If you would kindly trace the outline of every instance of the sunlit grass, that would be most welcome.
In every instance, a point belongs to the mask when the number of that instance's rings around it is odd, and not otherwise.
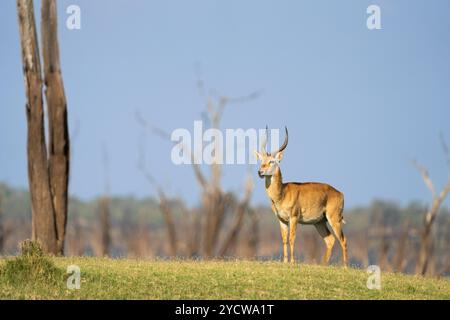
[[[9,268],[8,275],[0,271],[0,299],[7,299],[450,299],[450,279],[437,279],[388,273],[382,273],[382,287],[380,291],[367,289],[366,284],[368,274],[364,270],[334,266],[328,267],[313,265],[296,264],[292,265],[275,262],[241,261],[138,260],[82,257],[72,258],[50,258],[49,260],[61,272],[54,272],[52,277],[23,277],[12,274]],[[78,291],[66,289],[66,277],[60,275],[73,263],[81,268],[81,287]],[[8,259],[0,260],[0,270],[6,270]],[[22,272],[19,268],[17,274]]]

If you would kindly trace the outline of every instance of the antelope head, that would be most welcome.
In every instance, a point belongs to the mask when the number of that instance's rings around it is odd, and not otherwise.
[[[266,149],[268,138],[268,128],[266,125],[266,135],[265,139],[262,144],[260,153],[255,150],[255,157],[262,162],[258,171],[259,178],[263,178],[266,176],[272,176],[276,171],[283,157],[283,153],[288,143],[288,131],[286,126],[285,129],[285,139],[281,147],[277,150],[270,153],[266,151]]]

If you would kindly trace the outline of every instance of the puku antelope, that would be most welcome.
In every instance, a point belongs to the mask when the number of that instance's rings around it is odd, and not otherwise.
[[[283,245],[283,261],[288,263],[288,252],[287,248],[288,234],[289,233],[290,252],[291,262],[295,262],[294,251],[294,247],[296,234],[297,224],[310,224],[314,225],[326,244],[326,251],[323,258],[323,263],[328,264],[335,241],[335,236],[340,243],[342,249],[344,265],[347,265],[347,254],[346,239],[342,229],[345,222],[343,219],[344,195],[333,187],[327,184],[310,182],[304,183],[293,182],[283,183],[280,165],[284,151],[288,144],[288,131],[285,126],[285,139],[280,149],[271,153],[266,151],[266,147],[268,139],[268,129],[266,126],[266,138],[262,145],[261,152],[255,151],[256,158],[261,161],[261,165],[258,171],[259,178],[265,179],[265,186],[266,192],[271,202],[273,211],[279,220]],[[327,221],[333,230],[334,236],[330,231],[327,225]]]

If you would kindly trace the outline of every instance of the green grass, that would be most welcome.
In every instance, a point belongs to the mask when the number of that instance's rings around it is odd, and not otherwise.
[[[78,257],[74,258],[53,258],[41,257],[41,262],[29,262],[23,257],[0,260],[0,299],[450,299],[450,279],[436,279],[388,273],[382,273],[382,290],[368,290],[366,286],[367,273],[363,270],[333,266],[329,267],[299,264],[291,265],[277,262],[239,261],[188,261],[138,260]],[[73,264],[81,267],[81,287],[78,291],[66,289],[66,267]]]

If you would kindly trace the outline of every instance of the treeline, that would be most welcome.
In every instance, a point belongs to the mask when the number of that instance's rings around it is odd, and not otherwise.
[[[66,255],[107,255],[117,257],[139,257],[148,258],[172,256],[163,214],[158,198],[109,197],[109,218],[106,232],[102,222],[102,198],[85,201],[72,197],[69,202],[66,250]],[[423,214],[427,209],[427,204],[416,202],[404,206],[388,201],[375,201],[367,207],[347,208],[344,215],[347,222],[345,228],[348,235],[350,261],[352,265],[363,267],[373,264],[378,264],[385,270],[413,273],[417,260]],[[253,209],[256,214],[246,215],[234,246],[229,256],[252,259],[278,259],[281,254],[280,238],[277,221],[269,207],[261,206]],[[3,254],[15,254],[17,250],[17,243],[31,236],[29,195],[27,191],[11,188],[4,184],[0,184],[0,207],[1,249]],[[449,274],[450,258],[448,245],[450,242],[450,210],[444,206],[439,214],[434,232],[435,244],[428,274]],[[189,213],[195,209],[187,211],[181,199],[166,199],[174,221],[177,237],[177,256],[193,258],[200,257],[189,253],[189,244],[192,234]],[[300,226],[297,256],[302,262],[319,263],[323,252],[322,240],[311,226]],[[337,262],[339,258],[339,251],[335,250],[332,261]],[[230,216],[224,223],[230,225],[233,221]],[[104,232],[108,234],[108,241],[105,245]]]
[[[417,227],[421,225],[424,213],[428,207],[428,203],[415,201],[403,206],[393,201],[374,200],[369,206],[349,208],[345,209],[346,230],[351,231],[356,231],[360,229],[366,229],[373,226],[375,216],[380,219],[393,228],[401,227],[405,220],[410,220],[412,227]],[[161,226],[164,224],[159,207],[159,200],[153,197],[141,198],[122,196],[120,197],[110,197],[110,214],[112,219],[116,221],[126,220],[131,222],[135,222],[142,218],[148,219],[148,221],[157,226]],[[29,192],[24,189],[10,187],[4,183],[0,183],[0,196],[2,200],[2,206],[4,217],[6,218],[29,219],[31,215]],[[95,213],[98,209],[100,198],[84,201],[72,196],[69,205],[69,222],[75,217],[91,220],[96,218]],[[179,199],[171,199],[169,202],[175,217],[182,216],[183,201]],[[444,206],[440,212],[439,225],[441,226],[450,220],[450,209]],[[269,214],[260,217],[264,223],[266,222],[273,223],[273,214],[269,207],[262,206],[257,209]]]

